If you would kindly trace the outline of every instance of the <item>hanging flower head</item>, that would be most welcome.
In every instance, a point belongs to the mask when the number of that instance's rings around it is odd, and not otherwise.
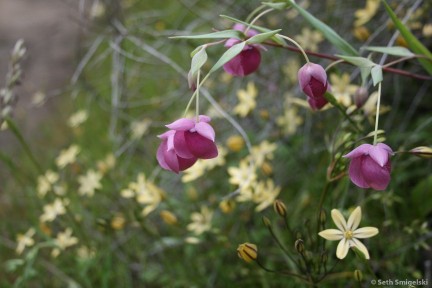
[[[308,101],[310,105],[313,110],[319,110],[327,104],[327,100],[324,98],[324,94],[330,89],[330,86],[327,79],[327,74],[322,66],[314,63],[308,63],[299,69],[298,74],[299,84],[302,90],[308,97]]]
[[[358,228],[362,216],[360,207],[357,207],[351,214],[347,222],[339,210],[335,209],[331,210],[331,216],[334,222],[338,229],[327,229],[319,233],[320,236],[328,240],[334,241],[335,240],[340,240],[340,241],[337,247],[336,254],[337,258],[344,259],[346,256],[350,247],[356,247],[359,251],[363,253],[366,259],[370,259],[369,253],[365,245],[356,238],[360,238],[360,239],[373,237],[379,233],[378,229],[374,227],[368,227]]]
[[[390,182],[391,165],[389,156],[394,155],[392,150],[388,145],[381,143],[376,144],[378,145],[363,144],[344,156],[343,157],[351,159],[349,170],[349,177],[354,184],[361,188],[372,188],[376,190],[385,190]]]
[[[243,77],[248,75],[256,71],[260,65],[261,59],[261,55],[259,49],[262,49],[262,46],[253,44],[249,45],[246,45],[240,53],[232,59],[226,63],[223,67],[226,72],[234,76],[238,76]],[[230,38],[225,42],[225,47],[229,48],[241,41],[235,38]],[[246,26],[242,24],[235,24],[232,29],[244,32],[246,30]],[[247,37],[251,37],[258,34],[257,30],[249,29],[246,34]]]
[[[170,130],[158,136],[162,141],[157,152],[157,160],[162,168],[178,173],[190,167],[199,159],[209,159],[217,157],[218,151],[214,142],[215,138],[215,132],[209,123],[211,119],[207,116],[201,114],[199,117],[199,121],[186,118],[179,119],[168,125],[166,125]]]

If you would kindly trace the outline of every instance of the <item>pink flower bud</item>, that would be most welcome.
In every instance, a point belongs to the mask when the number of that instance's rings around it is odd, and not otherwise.
[[[312,63],[308,63],[299,69],[298,74],[299,83],[302,90],[306,95],[312,98],[323,98],[324,94],[328,90],[328,86],[327,76],[325,71],[323,67],[317,64]]]
[[[209,159],[217,157],[218,153],[217,147],[214,142],[215,138],[215,131],[208,122],[210,122],[210,117],[203,115],[199,115],[199,121],[184,118],[179,119],[168,125],[166,125],[170,130],[158,136],[163,140],[157,151],[157,160],[162,168],[178,173],[185,170],[190,167],[199,159]]]
[[[349,176],[352,182],[357,186],[361,188],[372,188],[376,190],[385,190],[390,182],[391,165],[389,156],[393,156],[393,151],[388,145],[381,143],[374,146],[369,144],[363,144],[353,150],[349,153],[343,156],[343,157],[351,159],[349,170]]]

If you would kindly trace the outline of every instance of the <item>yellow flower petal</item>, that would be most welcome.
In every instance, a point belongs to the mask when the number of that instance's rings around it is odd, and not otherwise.
[[[359,225],[362,215],[360,206],[358,206],[351,214],[348,220],[347,225],[348,230],[354,231]]]
[[[319,232],[319,236],[320,236],[328,240],[332,240],[330,241],[337,240],[341,240],[343,237],[343,232],[339,230],[335,229],[329,229]]]
[[[379,231],[377,228],[373,227],[363,227],[358,229],[353,232],[353,236],[356,238],[361,238],[361,239],[373,237],[379,233]]]
[[[331,216],[336,226],[342,231],[346,231],[347,229],[347,225],[346,221],[344,217],[339,210],[335,209],[334,208],[331,212]]]
[[[348,252],[349,248],[349,243],[344,237],[339,243],[337,247],[336,256],[340,259],[344,259],[346,256]]]
[[[352,246],[354,246],[360,250],[364,255],[366,259],[370,259],[369,253],[365,245],[358,240],[354,238],[351,240],[351,244],[355,244]]]

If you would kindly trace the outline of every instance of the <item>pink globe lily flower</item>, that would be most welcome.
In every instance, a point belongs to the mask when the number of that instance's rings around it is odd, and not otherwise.
[[[223,67],[226,72],[234,76],[244,77],[256,71],[260,65],[261,59],[261,55],[259,50],[264,48],[260,45],[253,44],[249,45],[246,45],[240,53],[232,59],[226,63]],[[238,39],[234,38],[230,38],[225,42],[225,47],[229,48],[236,44],[242,42]],[[246,30],[246,26],[242,24],[235,24],[233,29],[244,32]],[[258,34],[257,30],[249,29],[246,34],[247,37],[251,37]]]
[[[391,168],[390,157],[394,154],[391,148],[387,145],[379,142],[377,145],[363,144],[344,156],[343,157],[351,159],[349,170],[349,177],[354,184],[361,188],[370,188],[381,191],[386,189],[390,181],[391,177],[390,178]]]
[[[322,66],[314,63],[308,63],[299,69],[298,74],[299,84],[302,90],[308,97],[308,101],[310,105],[313,110],[318,110],[325,106],[328,102],[324,97],[324,95],[330,88],[327,78],[327,74]]]
[[[157,160],[162,168],[178,173],[185,170],[193,165],[199,159],[209,159],[217,157],[218,153],[217,147],[214,142],[215,138],[215,131],[209,123],[211,121],[210,117],[203,115],[199,115],[199,121],[185,118],[179,119],[168,125],[166,125],[170,130],[158,136],[162,141],[157,152]]]

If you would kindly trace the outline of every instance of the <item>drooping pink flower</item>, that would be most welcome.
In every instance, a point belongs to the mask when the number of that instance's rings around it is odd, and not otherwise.
[[[234,76],[238,76],[243,77],[248,75],[256,71],[260,65],[261,59],[260,49],[262,49],[261,45],[250,44],[252,45],[246,45],[241,52],[232,59],[226,63],[223,67],[226,72]],[[225,42],[225,47],[229,48],[238,43],[240,43],[240,40],[235,38],[230,38]],[[244,32],[246,30],[246,26],[242,24],[235,24],[232,29]],[[253,29],[249,29],[246,34],[247,37],[251,37],[259,33]]]
[[[343,156],[343,157],[351,159],[349,170],[349,177],[354,184],[361,188],[372,188],[376,190],[385,190],[390,182],[391,165],[390,158],[393,154],[392,149],[387,145],[379,142],[377,145],[363,144],[353,150],[349,153]]]
[[[314,63],[309,62],[299,69],[298,74],[299,84],[302,90],[308,97],[308,101],[310,105],[313,110],[319,110],[328,103],[324,96],[324,95],[330,88],[327,78],[327,74],[322,66]]]
[[[207,116],[201,114],[198,121],[190,119],[184,118],[179,119],[168,125],[166,125],[170,130],[158,136],[162,141],[157,152],[157,160],[162,168],[178,173],[185,170],[190,167],[199,159],[209,159],[217,157],[218,153],[217,147],[214,142],[215,138],[215,131],[209,123],[211,119]]]

